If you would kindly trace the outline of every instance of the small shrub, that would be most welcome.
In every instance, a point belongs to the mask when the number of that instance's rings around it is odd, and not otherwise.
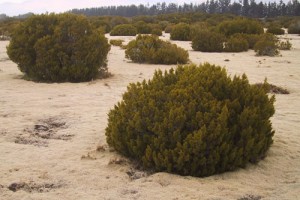
[[[138,35],[139,34],[150,34],[152,30],[151,26],[146,23],[147,22],[141,21],[139,21],[135,23],[134,26],[136,27]]]
[[[250,34],[263,34],[264,32],[263,27],[258,21],[250,19],[238,19],[234,20],[221,22],[217,27],[218,32],[227,35],[225,36],[230,36],[237,33]]]
[[[190,25],[189,25],[185,23],[180,23],[176,25],[172,28],[172,29],[170,37],[172,41],[173,40],[188,41],[189,41],[191,37],[190,36]]]
[[[153,29],[151,32],[152,35],[161,36],[162,36],[162,30],[160,29],[155,28],[157,29]]]
[[[197,33],[194,36],[192,40],[192,47],[195,51],[212,52],[222,52],[223,50],[223,43],[224,43],[226,39],[224,35],[206,30],[202,30]]]
[[[298,22],[295,22],[291,24],[290,25],[288,28],[288,33],[291,34],[300,34],[300,21],[296,21]]]
[[[277,46],[278,39],[272,34],[267,33],[262,35],[260,40],[255,44],[254,49],[256,53],[256,55],[261,56],[275,56],[279,54],[278,45]]]
[[[267,33],[270,33],[276,35],[283,35],[285,33],[283,29],[279,27],[275,26],[271,26],[267,29]]]
[[[285,40],[287,41],[280,41],[278,42],[278,46],[279,50],[290,50],[292,48],[292,44],[288,41],[290,40]]]
[[[224,51],[229,52],[238,52],[247,51],[249,49],[249,45],[246,39],[245,39],[241,37],[231,37],[226,41]]]
[[[187,66],[179,66],[176,70],[172,69],[167,72],[156,71],[151,80],[129,85],[127,91],[123,96],[123,100],[116,105],[108,114],[108,125],[106,129],[107,143],[118,152],[139,162],[143,167],[157,171],[163,171],[185,175],[189,175],[202,177],[233,170],[239,167],[244,167],[248,162],[255,163],[265,157],[267,151],[272,143],[272,138],[274,134],[270,118],[274,113],[274,96],[269,98],[267,94],[268,87],[267,83],[261,87],[250,85],[246,76],[230,78],[226,73],[225,69],[207,63],[197,67],[193,65]]]
[[[183,64],[188,61],[188,52],[182,48],[178,47],[174,44],[160,40],[157,36],[151,35],[153,36],[145,35],[138,35],[136,40],[130,41],[125,52],[126,58],[130,59],[134,62],[141,63],[164,64],[178,64],[176,63]]]
[[[116,46],[122,47],[122,45],[124,41],[125,40],[115,39],[111,39],[110,42],[111,45]]]
[[[59,15],[51,14],[49,15],[35,15],[29,18],[14,30],[11,41],[7,49],[7,53],[12,61],[18,64],[19,69],[31,80],[46,82],[79,82],[92,80],[100,76],[103,77],[107,72],[106,60],[110,47],[107,40],[103,34],[97,30],[91,25],[86,17],[69,14],[61,14]]]
[[[137,34],[137,30],[133,25],[129,24],[120,24],[122,25],[118,25],[114,27],[110,33],[111,36],[135,36]]]
[[[175,25],[170,24],[168,25],[167,25],[165,29],[164,28],[165,33],[171,33],[174,26]]]

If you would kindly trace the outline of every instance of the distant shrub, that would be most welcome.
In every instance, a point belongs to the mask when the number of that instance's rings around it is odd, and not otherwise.
[[[111,39],[110,42],[111,45],[116,46],[122,47],[122,45],[124,41],[125,40],[115,39]]]
[[[72,14],[61,14],[59,15],[52,14],[48,15],[34,15],[28,18],[18,27],[14,31],[9,45],[7,48],[7,53],[12,61],[18,64],[19,69],[31,80],[35,81],[50,82],[76,82],[89,81],[96,78],[105,76],[107,73],[107,68],[106,63],[107,59],[107,55],[110,49],[108,42],[103,33],[100,32],[91,25],[86,17]]]
[[[170,37],[172,41],[173,40],[187,41],[191,40],[190,33],[190,25],[185,23],[180,23],[178,24],[173,26]]]
[[[226,41],[224,51],[229,52],[238,52],[247,51],[249,49],[249,45],[246,39],[243,39],[245,38],[235,36],[234,38],[233,36],[231,37]]]
[[[275,26],[271,26],[267,29],[267,33],[270,33],[276,35],[283,35],[285,33],[283,29],[279,27]]]
[[[160,29],[155,28],[157,29],[153,29],[151,32],[152,35],[161,36],[162,36],[162,30]]]
[[[137,34],[137,30],[136,29],[133,25],[129,24],[120,24],[122,25],[118,25],[113,28],[110,33],[111,36],[135,36]]]
[[[188,52],[182,48],[178,47],[174,44],[161,40],[157,36],[151,35],[152,36],[146,35],[139,35],[136,39],[128,43],[127,48],[125,52],[126,58],[130,59],[134,62],[141,63],[164,64],[178,64],[176,63],[182,64],[187,63],[188,59]]]
[[[157,171],[163,171],[185,175],[197,176],[202,177],[233,170],[240,167],[244,167],[248,162],[255,163],[264,158],[271,144],[274,133],[270,119],[274,112],[274,96],[268,97],[267,93],[268,87],[267,83],[262,86],[250,85],[246,76],[230,78],[225,69],[207,63],[197,67],[193,65],[183,66],[164,72],[157,70],[151,80],[130,84],[121,101],[108,113],[108,125],[106,129],[107,143],[118,152],[137,161],[145,168]]]
[[[285,40],[287,41],[280,41],[278,42],[278,46],[279,50],[290,50],[292,48],[292,44],[288,41],[290,40]]]
[[[165,29],[164,28],[165,33],[171,33],[174,26],[173,24],[168,24],[170,25],[167,25]]]
[[[218,32],[227,35],[225,36],[230,36],[237,33],[250,34],[263,34],[264,32],[263,27],[258,21],[250,19],[237,19],[235,20],[225,21],[219,24],[217,27]]]
[[[222,52],[223,50],[223,45],[226,39],[225,36],[219,33],[211,32],[207,30],[202,30],[197,33],[196,33],[192,40],[192,47],[195,51],[210,52]]]
[[[150,34],[152,30],[151,26],[146,23],[147,22],[141,21],[139,21],[135,23],[134,26],[136,27],[138,35],[139,34]]]
[[[296,21],[298,22],[295,22],[289,25],[288,29],[288,33],[291,34],[300,34],[300,21]]]
[[[256,53],[256,55],[261,56],[275,56],[279,54],[278,45],[277,46],[278,40],[273,34],[265,33],[267,34],[263,34],[258,42],[255,44],[254,49]]]

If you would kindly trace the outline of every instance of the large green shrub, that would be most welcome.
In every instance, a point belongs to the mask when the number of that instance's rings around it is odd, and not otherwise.
[[[227,35],[225,36],[230,36],[237,33],[252,34],[260,34],[264,33],[263,27],[258,21],[249,19],[237,19],[235,20],[225,21],[221,23],[217,26],[217,30],[221,33]]]
[[[290,24],[288,28],[288,33],[291,34],[300,34],[300,21],[296,21],[296,22]]]
[[[237,33],[233,35],[232,36],[232,37],[244,39],[248,42],[249,48],[249,49],[253,49],[255,45],[259,40],[261,37],[261,35],[255,34],[245,34]]]
[[[113,28],[110,33],[111,36],[135,36],[137,34],[137,30],[133,25],[129,24],[120,24],[122,25],[118,25]]]
[[[224,51],[229,52],[238,52],[247,51],[249,49],[249,45],[247,41],[247,40],[242,37],[236,37],[238,36],[233,37],[233,36],[231,37],[226,41]]]
[[[194,34],[192,41],[192,47],[195,51],[210,52],[222,52],[224,48],[223,49],[223,45],[226,39],[225,36],[219,33],[213,32],[211,32],[207,30],[201,30]]]
[[[139,21],[135,23],[134,26],[136,27],[138,35],[139,34],[150,34],[152,30],[151,26],[146,23],[147,22],[141,21]]]
[[[109,145],[122,154],[140,162],[144,167],[157,171],[166,171],[183,175],[206,176],[233,170],[239,167],[244,167],[248,162],[255,163],[265,157],[268,149],[272,143],[273,130],[271,125],[270,118],[274,113],[274,96],[269,98],[267,94],[267,82],[263,86],[250,85],[246,76],[230,78],[226,73],[225,69],[207,63],[197,67],[193,65],[187,66],[179,66],[176,70],[172,69],[168,72],[156,71],[152,80],[130,84],[127,91],[123,96],[123,100],[116,105],[108,114],[108,125],[106,129],[107,141]]]
[[[185,23],[180,23],[178,24],[173,26],[170,35],[171,40],[174,40],[187,41],[191,40],[190,33],[190,25]]]
[[[276,35],[283,35],[285,33],[283,29],[277,26],[273,25],[269,27],[268,28],[266,32],[269,33]]]
[[[267,34],[263,34],[260,38],[259,41],[255,44],[254,49],[256,53],[256,55],[261,56],[275,56],[279,54],[278,45],[278,40],[275,35],[269,33],[265,33]]]
[[[139,35],[136,39],[128,43],[125,53],[126,57],[137,63],[141,63],[164,64],[182,64],[187,63],[188,59],[188,52],[182,48],[178,47],[174,44],[161,40],[157,36],[151,35],[153,36],[145,35]]]
[[[88,81],[103,75],[107,72],[106,61],[107,55],[110,49],[107,39],[95,29],[90,24],[86,17],[69,14],[65,14],[57,15],[51,14],[49,15],[36,15],[29,18],[14,30],[10,44],[7,48],[7,52],[11,60],[18,64],[19,69],[30,79],[35,81],[56,82],[61,82],[68,81],[73,82]]]

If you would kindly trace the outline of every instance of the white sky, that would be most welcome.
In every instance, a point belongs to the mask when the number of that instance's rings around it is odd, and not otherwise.
[[[108,0],[0,0],[0,14],[4,13],[9,16],[13,16],[21,14],[25,14],[29,12],[37,13],[54,12],[62,12],[70,10],[74,8],[84,8],[97,7],[113,5],[118,5],[145,4],[149,3],[150,5],[155,4],[159,2],[174,3],[180,4],[187,3],[201,3],[207,0],[156,0],[152,1],[148,0],[126,0],[128,1],[116,0],[112,1]],[[257,0],[258,3],[262,0]],[[285,3],[289,0],[284,0]],[[277,1],[275,0],[270,0],[270,1]],[[269,0],[264,0],[265,1],[269,1]],[[231,0],[232,2],[235,0]]]

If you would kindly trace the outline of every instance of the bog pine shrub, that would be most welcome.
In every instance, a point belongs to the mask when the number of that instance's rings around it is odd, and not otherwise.
[[[170,34],[170,39],[172,40],[187,41],[191,40],[190,29],[190,25],[185,23],[181,23],[174,25]]]
[[[268,28],[266,32],[269,33],[276,35],[283,35],[285,33],[283,29],[275,25],[273,25],[269,27]]]
[[[219,33],[213,32],[211,32],[207,30],[201,30],[194,34],[192,41],[192,47],[195,51],[210,52],[222,52],[224,49],[223,45],[226,39],[227,38],[223,35]]]
[[[300,21],[295,21],[295,22],[290,24],[288,28],[288,33],[291,34],[300,34]]]
[[[161,40],[155,35],[138,35],[136,39],[128,43],[125,53],[126,58],[128,58],[137,63],[141,63],[162,64],[184,64],[188,62],[189,55],[187,51],[182,48],[178,47],[174,44]]]
[[[136,36],[137,32],[136,26],[135,28],[133,25],[129,24],[121,24],[116,26],[111,30],[110,35],[113,36]]]
[[[278,40],[275,35],[268,33],[261,35],[260,39],[258,41],[255,45],[254,47],[254,51],[255,51],[257,56],[275,56],[279,54],[279,51]]]
[[[250,85],[246,76],[230,78],[223,68],[206,63],[198,67],[194,65],[180,66],[167,72],[156,71],[151,80],[129,84],[127,91],[123,95],[123,100],[116,105],[108,114],[108,125],[106,129],[107,143],[120,153],[138,162],[144,167],[156,171],[163,171],[185,175],[197,176],[202,177],[233,170],[240,167],[244,167],[248,162],[255,163],[265,157],[267,151],[272,143],[273,132],[270,118],[274,113],[274,96],[268,97],[267,93],[268,87],[266,81],[262,86]]]
[[[86,17],[70,14],[61,14],[59,15],[52,14],[48,15],[35,15],[29,18],[18,26],[14,31],[9,45],[7,48],[7,54],[13,62],[17,63],[20,70],[31,80],[45,82],[75,82],[88,81],[106,74],[107,70],[106,62],[108,53],[110,49],[108,42],[103,33],[99,32],[91,25]]]

